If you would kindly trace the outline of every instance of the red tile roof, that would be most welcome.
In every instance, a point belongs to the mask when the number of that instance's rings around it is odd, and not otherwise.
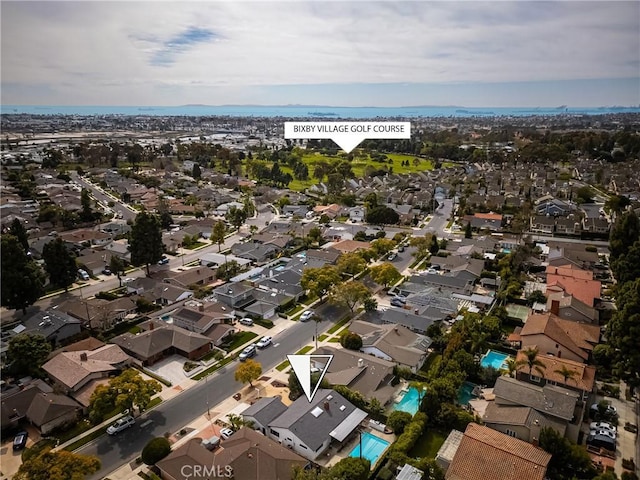
[[[556,292],[561,290],[581,301],[588,306],[593,307],[595,299],[600,298],[601,290],[601,282],[596,280],[590,280],[580,279],[573,276],[552,274],[547,273],[547,292]]]

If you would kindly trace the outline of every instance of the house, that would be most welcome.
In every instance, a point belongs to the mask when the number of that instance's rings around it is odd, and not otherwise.
[[[552,216],[542,215],[536,215],[531,218],[530,225],[530,230],[533,232],[549,234],[553,234],[555,230],[555,223],[556,219]]]
[[[563,247],[556,245],[554,249],[550,247],[548,257],[548,265],[553,266],[574,266],[583,269],[593,269],[594,265],[599,262],[599,258],[597,252],[588,252],[582,247],[571,248],[567,247]]]
[[[427,351],[431,343],[431,338],[413,332],[407,328],[400,325],[378,325],[358,320],[351,323],[349,330],[361,336],[363,343],[361,351],[411,369],[415,374],[423,364],[427,356]]]
[[[578,437],[584,409],[578,393],[561,387],[549,384],[542,386],[522,381],[506,376],[501,376],[497,380],[493,390],[495,399],[488,402],[483,419],[485,425],[513,437],[532,443],[539,441],[540,429],[547,427],[552,428],[575,443]]]
[[[44,364],[42,368],[54,382],[68,392],[76,392],[92,380],[107,377],[119,373],[131,363],[132,358],[116,345],[104,345],[96,349],[92,350],[62,352],[56,355]]]
[[[313,207],[313,213],[319,216],[326,215],[331,219],[335,219],[342,211],[342,207],[337,204],[332,204],[328,205],[320,205]]]
[[[305,218],[310,211],[308,205],[285,205],[282,210],[283,215],[288,217],[292,217],[296,216],[298,217]]]
[[[371,246],[369,242],[365,242],[353,240],[342,240],[332,245],[330,248],[342,254],[347,253],[354,252],[362,250],[368,250]]]
[[[287,410],[287,406],[281,401],[279,397],[265,397],[260,399],[243,411],[242,415],[245,420],[253,422],[253,428],[265,435],[268,435],[269,431],[269,425]]]
[[[277,442],[247,427],[243,427],[226,440],[221,447],[213,451],[208,450],[202,443],[202,439],[194,438],[176,449],[156,464],[162,480],[181,480],[187,477],[193,480],[201,480],[217,478],[224,478],[231,475],[236,479],[249,480],[291,480],[294,466],[304,467],[308,461]]]
[[[359,409],[334,390],[324,389],[319,389],[310,403],[305,396],[301,396],[279,415],[269,422],[267,436],[300,455],[310,460],[315,460],[332,444],[340,446],[350,441],[362,421],[367,417],[367,413]],[[260,409],[248,409],[243,412],[243,418],[261,417]],[[277,408],[271,403],[263,403],[263,407],[273,411]]]
[[[188,288],[193,285],[197,285],[206,286],[216,281],[216,270],[214,269],[203,267],[196,267],[177,272],[171,271],[166,272],[164,282],[183,288]]]
[[[94,276],[100,275],[105,268],[109,267],[112,255],[110,251],[102,251],[88,250],[82,252],[83,254],[76,259],[77,263],[82,266],[85,271]]]
[[[57,427],[75,422],[79,417],[82,411],[82,406],[69,397],[55,393],[51,387],[41,380],[32,380],[27,383],[3,390],[0,412],[0,423],[3,430],[15,429],[28,422],[38,428],[41,434],[45,435]]]
[[[599,310],[588,306],[572,295],[567,295],[563,292],[547,292],[547,301],[545,309],[561,318],[581,322],[592,323],[598,323],[599,319]]]
[[[310,249],[306,251],[306,260],[310,262],[311,261],[320,261],[324,262],[323,265],[326,264],[335,265],[342,253],[340,251],[333,249],[322,250],[316,249]],[[365,248],[369,248],[369,244],[368,246]]]
[[[215,325],[223,323],[231,323],[234,317],[231,309],[227,310],[217,304],[211,304],[218,308],[205,310],[204,305],[200,304],[196,309],[187,307],[186,306],[178,309],[170,314],[173,320],[173,324],[184,329],[205,335],[207,331]]]
[[[110,253],[112,257],[114,256],[118,257],[128,263],[132,262],[131,261],[131,254],[129,250],[128,240],[125,239],[115,240],[104,247],[104,250]]]
[[[137,359],[144,365],[150,365],[169,355],[178,354],[190,360],[197,360],[212,350],[213,346],[209,338],[198,333],[192,332],[176,326],[152,320],[138,325],[146,331],[137,334],[127,333],[114,337],[111,341],[122,348],[125,352]]]
[[[102,299],[83,299],[75,297],[59,304],[58,311],[63,312],[79,320],[86,326],[99,330],[105,330],[110,328],[116,323],[126,319],[128,316],[136,314],[137,306],[134,300],[130,297],[122,297],[109,301]]]
[[[567,216],[569,217],[556,217],[556,233],[564,235],[580,235],[582,230],[581,225],[581,220],[579,217],[577,218],[572,215]]]
[[[551,355],[539,353],[536,358],[542,363],[543,376],[539,377],[529,374],[528,365],[522,364],[517,368],[516,375],[516,379],[527,382],[532,382],[541,386],[548,385],[557,385],[569,390],[579,393],[581,400],[585,403],[594,390],[596,368],[583,363],[561,358]],[[516,357],[516,361],[524,361],[527,357],[521,349]],[[573,373],[565,378],[562,374],[563,369]]]
[[[231,248],[231,252],[236,256],[249,260],[254,263],[259,264],[263,264],[277,255],[282,250],[274,244],[264,244],[252,241],[252,242],[234,244]]]
[[[465,223],[470,223],[473,230],[478,230],[500,231],[502,228],[502,223],[503,219],[502,215],[493,213],[475,213],[473,216],[467,215],[463,218]]]
[[[105,246],[113,240],[112,234],[97,230],[85,229],[79,229],[60,233],[58,238],[60,238],[71,247],[98,246]]]
[[[445,473],[448,469],[459,447],[463,437],[463,432],[454,429],[449,434],[440,448],[435,458],[436,462]]]
[[[390,308],[382,312],[381,318],[382,324],[400,325],[414,332],[425,335],[428,327],[438,320],[444,320],[448,315],[439,310],[427,308],[427,315],[420,314],[419,308],[414,310],[394,308]]]
[[[602,286],[601,282],[597,280],[589,279],[589,273],[582,273],[585,271],[575,268],[560,268],[549,266],[547,268],[546,279],[547,287],[546,291],[547,295],[552,293],[563,292],[564,294],[573,296],[589,307],[594,307],[600,296]]]
[[[589,360],[593,349],[600,339],[600,330],[599,326],[562,319],[552,313],[548,312],[543,314],[533,314],[529,316],[520,334],[522,349],[530,348],[538,348],[540,353],[553,355],[557,357],[584,363]]]
[[[239,282],[230,282],[214,289],[213,294],[218,301],[235,309],[239,309],[244,307],[255,301],[253,294],[254,288],[250,285]]]
[[[348,211],[349,219],[353,222],[357,222],[362,223],[365,219],[366,213],[366,209],[362,206],[358,206],[348,209]]]
[[[79,334],[81,330],[81,321],[61,311],[49,309],[48,310],[39,312],[24,321],[10,331],[11,335],[18,334],[41,335],[54,346],[75,335]]]
[[[314,351],[311,355],[334,355],[324,378],[332,385],[345,385],[353,391],[359,391],[366,399],[376,398],[383,406],[390,402],[396,389],[391,383],[394,378],[394,363],[377,357],[360,352],[339,348],[325,346]],[[316,358],[312,358],[312,366],[324,370],[324,364]]]
[[[412,276],[409,281],[411,283],[421,285],[438,289],[440,292],[445,291],[449,291],[453,293],[457,293],[469,295],[473,290],[473,281],[466,276],[459,276],[450,274],[442,275],[431,273],[427,274],[417,275]]]
[[[536,211],[538,215],[561,216],[567,216],[571,211],[575,210],[575,206],[567,202],[556,199],[550,196],[540,197],[536,202]]]
[[[193,291],[168,283],[158,281],[154,279],[143,277],[138,277],[131,282],[126,284],[127,293],[137,295],[143,297],[152,303],[160,305],[169,305],[189,298],[193,296]]]
[[[610,224],[606,219],[602,218],[584,218],[582,227],[584,231],[595,234],[606,235],[609,233],[610,228]]]
[[[445,480],[498,480],[511,479],[544,480],[551,455],[543,450],[526,442],[511,437],[487,427],[473,423],[469,423],[458,446],[445,475]]]

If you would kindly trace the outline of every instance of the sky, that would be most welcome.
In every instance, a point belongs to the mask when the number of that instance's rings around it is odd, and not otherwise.
[[[456,105],[472,107],[603,106],[640,104],[640,2],[590,1],[404,1],[243,1],[151,2],[75,1],[4,1],[0,2],[1,30],[1,101],[3,105],[98,105],[173,106],[189,104],[223,105],[228,104],[366,106]]]

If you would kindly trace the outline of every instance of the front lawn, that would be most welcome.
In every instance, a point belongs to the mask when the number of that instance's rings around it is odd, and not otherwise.
[[[329,334],[333,334],[337,332],[340,328],[350,321],[350,317],[348,316],[343,319],[330,328],[327,332]]]
[[[429,430],[420,437],[414,446],[409,452],[408,455],[413,458],[420,458],[435,459],[438,451],[446,439],[446,435],[435,430]]]
[[[255,332],[243,331],[233,335],[232,341],[228,344],[223,346],[223,349],[230,352],[239,347],[247,343],[253,339],[258,336]]]

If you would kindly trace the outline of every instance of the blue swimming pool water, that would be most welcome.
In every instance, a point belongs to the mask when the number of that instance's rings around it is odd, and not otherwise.
[[[465,381],[460,388],[458,394],[458,403],[461,405],[468,405],[469,401],[474,398],[473,391],[476,385],[470,382]]]
[[[411,386],[399,402],[394,405],[394,410],[398,410],[403,411],[409,413],[413,415],[418,411],[419,407],[419,393],[417,389]]]
[[[486,354],[484,355],[481,361],[481,366],[485,368],[490,366],[498,370],[506,368],[505,363],[509,355],[497,351],[491,350]]]
[[[385,450],[389,446],[389,442],[382,439],[368,432],[361,433],[362,453],[362,457],[370,461],[372,468],[378,459]],[[360,458],[360,441],[348,456],[352,457]]]

